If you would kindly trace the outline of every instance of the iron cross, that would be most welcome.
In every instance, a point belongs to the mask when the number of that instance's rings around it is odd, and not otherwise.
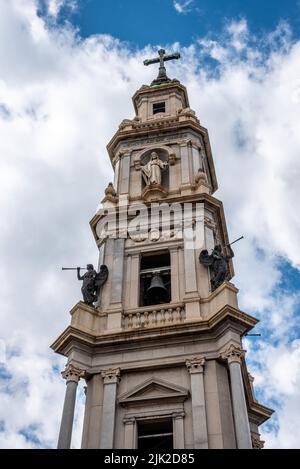
[[[169,55],[165,55],[165,49],[161,49],[157,51],[159,56],[158,58],[150,59],[145,60],[143,63],[147,66],[151,64],[159,63],[160,64],[158,77],[151,83],[154,84],[159,84],[161,83],[170,81],[166,74],[166,69],[163,62],[167,61],[180,58],[180,54],[178,53],[171,54]]]

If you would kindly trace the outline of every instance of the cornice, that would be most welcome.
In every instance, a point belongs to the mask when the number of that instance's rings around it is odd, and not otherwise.
[[[126,130],[118,129],[111,139],[107,145],[107,150],[112,161],[114,157],[113,152],[118,143],[125,140],[142,138],[144,136],[149,136],[157,134],[158,130],[164,133],[168,133],[175,130],[175,131],[180,130],[186,128],[191,128],[203,136],[205,135],[208,136],[208,130],[204,127],[191,119],[187,119],[186,121],[179,122],[177,117],[167,118],[158,119],[152,122],[138,123],[134,123],[132,130]]]
[[[133,104],[134,104],[135,111],[137,114],[137,109],[136,102],[138,98],[149,95],[162,93],[168,91],[178,90],[184,94],[185,101],[186,107],[189,107],[189,103],[187,91],[186,87],[177,80],[169,82],[156,86],[147,85],[143,85],[136,91],[132,97]]]
[[[131,342],[152,341],[160,337],[168,338],[181,336],[196,335],[200,334],[204,336],[213,332],[224,323],[236,323],[241,329],[240,333],[243,335],[254,327],[259,320],[231,306],[226,305],[208,320],[203,320],[181,323],[171,324],[166,327],[160,326],[149,327],[145,329],[124,330],[114,333],[104,330],[102,334],[92,334],[69,325],[65,330],[55,341],[51,346],[54,351],[63,355],[65,350],[69,343],[73,341],[79,342],[84,346],[88,348],[93,348]]]

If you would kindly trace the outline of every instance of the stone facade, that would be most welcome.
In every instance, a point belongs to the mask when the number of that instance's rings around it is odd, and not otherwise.
[[[65,355],[68,359],[67,371],[63,375],[67,382],[67,392],[61,426],[59,447],[70,447],[77,382],[80,377],[86,381],[86,402],[82,441],[82,448],[137,448],[139,444],[139,429],[149,423],[171,422],[173,448],[201,449],[210,448],[256,448],[259,444],[258,426],[270,417],[272,411],[256,401],[245,362],[245,353],[242,349],[241,337],[255,326],[257,320],[238,309],[237,289],[230,281],[234,274],[231,260],[227,280],[214,291],[211,290],[209,269],[200,264],[198,257],[202,248],[210,251],[218,243],[224,247],[229,242],[222,203],[212,195],[218,188],[207,130],[200,123],[194,112],[190,109],[186,89],[177,80],[157,86],[144,86],[134,94],[133,101],[136,115],[132,120],[124,119],[107,147],[115,175],[114,184],[108,186],[100,209],[89,223],[99,250],[99,264],[106,264],[110,272],[95,309],[79,301],[71,311],[71,324],[52,345],[55,352]],[[163,304],[143,305],[141,298],[141,259],[154,257],[162,254],[170,258],[170,301]],[[141,169],[148,161],[154,150],[167,168],[163,173],[160,187],[145,187]],[[198,237],[198,242],[192,250],[175,222],[174,212],[185,205],[191,212],[189,230]],[[169,232],[164,232],[163,220],[148,227],[147,220],[153,203],[162,203],[174,208]],[[138,211],[141,231],[130,232],[131,223]],[[164,103],[164,112],[154,113],[153,103]]]

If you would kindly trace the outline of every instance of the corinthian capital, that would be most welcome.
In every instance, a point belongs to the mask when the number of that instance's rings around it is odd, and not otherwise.
[[[118,383],[118,382],[120,378],[120,368],[112,368],[104,370],[101,373],[101,375],[104,381],[104,384]]]
[[[252,444],[253,449],[263,449],[265,441],[264,441],[260,439],[260,435],[256,434],[252,434],[251,436]]]
[[[71,364],[68,364],[65,369],[61,374],[64,379],[66,379],[66,382],[73,381],[78,383],[80,379],[80,378],[85,376],[85,371]]]
[[[223,352],[221,354],[221,358],[228,361],[229,364],[233,362],[237,362],[241,364],[243,357],[244,359],[245,354],[245,350],[244,350],[239,346],[232,344],[230,344],[228,348]]]
[[[186,360],[186,365],[190,374],[197,373],[203,373],[203,369],[205,362],[205,358],[203,357],[197,356],[199,357],[194,357],[190,359]]]

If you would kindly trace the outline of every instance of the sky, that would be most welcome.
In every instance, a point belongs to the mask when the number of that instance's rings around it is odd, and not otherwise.
[[[300,252],[298,248],[300,231],[298,208],[300,192],[300,40],[299,33],[300,3],[292,0],[264,2],[264,9],[259,1],[183,0],[122,1],[70,0],[0,0],[0,205],[1,211],[0,256],[0,448],[52,448],[56,446],[65,388],[60,372],[64,367],[65,359],[54,354],[49,346],[70,322],[69,311],[80,298],[80,286],[72,273],[61,273],[61,265],[97,264],[97,251],[89,225],[113,173],[105,147],[122,120],[135,116],[130,96],[143,84],[151,82],[157,71],[152,67],[143,67],[143,60],[156,55],[158,47],[181,52],[181,60],[168,64],[168,75],[181,81],[188,89],[190,105],[209,132],[219,185],[216,196],[223,201],[230,238],[234,239],[243,234],[245,239],[235,245],[235,284],[239,289],[239,304],[241,309],[261,319],[254,332],[262,336],[243,340],[249,371],[254,375],[256,394],[261,402],[275,409],[275,415],[260,429],[267,448],[300,448],[300,342],[299,338],[300,284]],[[82,382],[79,389],[72,447],[80,447],[84,398]]]

